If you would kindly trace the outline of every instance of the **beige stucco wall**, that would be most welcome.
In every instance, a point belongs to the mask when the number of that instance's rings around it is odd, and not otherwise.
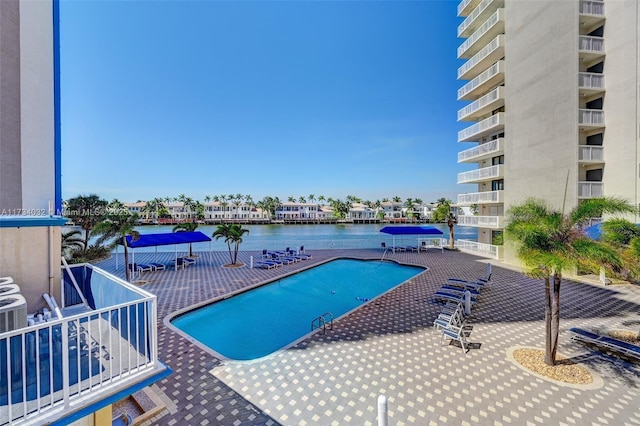
[[[640,158],[639,94],[640,46],[640,7],[637,1],[623,1],[605,2],[606,23],[604,32],[606,55],[604,70],[606,92],[604,99],[605,122],[606,128],[603,141],[605,164],[603,176],[604,195],[621,197],[631,202],[637,207],[640,202],[640,172],[639,168]],[[628,218],[636,222],[640,222],[637,215]]]
[[[21,228],[0,228],[0,276],[11,276],[20,287],[28,305],[28,312],[32,313],[46,305],[42,297],[43,292],[52,293],[60,305],[60,293],[61,271],[60,267],[61,249],[61,227],[23,227]]]
[[[53,201],[55,193],[54,122],[53,50],[53,23],[51,2],[47,1],[21,0],[20,5],[20,26],[29,30],[20,32],[20,85],[21,129],[22,200],[22,209],[48,209],[49,201]]]
[[[538,1],[507,1],[505,6],[506,22],[506,40],[505,57],[506,65],[505,86],[506,94],[505,117],[505,212],[510,205],[519,203],[532,196],[544,199],[557,208],[561,208],[565,193],[565,183],[569,172],[569,186],[567,190],[568,207],[575,205],[577,200],[578,78],[578,25],[577,12],[578,2]]]

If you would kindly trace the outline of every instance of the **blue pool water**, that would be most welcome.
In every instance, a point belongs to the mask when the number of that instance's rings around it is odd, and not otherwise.
[[[310,332],[312,320],[330,311],[337,318],[425,270],[419,267],[405,266],[390,262],[338,259],[218,302],[213,303],[175,318],[170,322],[176,327],[224,357],[237,360],[249,360],[262,357],[289,345]]]

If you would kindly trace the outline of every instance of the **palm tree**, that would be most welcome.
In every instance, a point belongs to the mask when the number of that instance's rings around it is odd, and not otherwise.
[[[237,257],[240,243],[242,243],[242,237],[245,233],[249,233],[249,230],[244,228],[238,224],[220,224],[212,235],[215,239],[224,238],[227,244],[232,266],[237,264]],[[231,248],[233,244],[234,249],[233,254]]]
[[[560,292],[563,271],[580,267],[590,269],[602,267],[614,273],[618,271],[622,264],[618,253],[605,243],[592,240],[585,235],[583,228],[592,217],[600,217],[604,214],[612,214],[633,212],[635,207],[623,200],[608,197],[585,200],[567,214],[550,209],[540,200],[530,199],[522,204],[511,207],[507,212],[508,220],[506,235],[519,243],[517,255],[527,269],[528,275],[545,280],[545,318],[546,328],[545,351],[545,363],[551,366],[555,365],[558,342],[560,311]]]
[[[452,214],[449,214],[448,221],[447,219],[447,224],[449,228],[449,247],[452,251],[455,247],[454,238],[454,225],[455,223],[454,218]]]
[[[173,227],[172,232],[191,232],[195,231],[198,227],[198,224],[195,222],[184,222],[179,224],[178,224]],[[189,257],[193,257],[192,244],[193,243],[189,243]]]
[[[113,241],[109,244],[109,248],[113,248],[119,243],[123,245],[124,249],[125,266],[126,270],[126,280],[131,281],[131,270],[129,263],[127,235],[131,235],[131,241],[137,241],[140,236],[139,232],[135,230],[138,220],[138,215],[121,210],[113,210],[107,214],[105,218],[94,227],[93,234],[99,236],[97,244],[101,245],[105,242],[113,238]]]
[[[80,195],[69,200],[66,203],[67,208],[65,212],[65,217],[71,219],[75,225],[80,226],[84,232],[84,251],[88,248],[89,237],[92,230],[103,218],[104,212],[109,203],[94,193],[89,195]]]
[[[63,255],[67,258],[72,252],[84,249],[84,241],[81,237],[81,230],[73,230],[68,232],[62,233],[61,248]]]

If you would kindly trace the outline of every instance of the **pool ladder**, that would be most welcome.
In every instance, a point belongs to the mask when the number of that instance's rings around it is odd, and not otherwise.
[[[311,325],[311,331],[322,328],[324,335],[327,328],[332,329],[333,321],[333,316],[331,312],[326,312],[318,317],[312,320]]]

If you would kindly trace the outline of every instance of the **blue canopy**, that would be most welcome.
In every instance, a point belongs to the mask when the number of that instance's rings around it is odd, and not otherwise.
[[[380,232],[392,235],[443,235],[443,232],[436,228],[432,226],[386,226],[379,230]]]
[[[211,241],[211,238],[199,231],[187,232],[183,232],[148,234],[141,234],[139,238],[134,242],[129,234],[126,238],[128,247],[134,248],[167,245],[183,244],[190,243]],[[122,245],[121,240],[118,244]]]

